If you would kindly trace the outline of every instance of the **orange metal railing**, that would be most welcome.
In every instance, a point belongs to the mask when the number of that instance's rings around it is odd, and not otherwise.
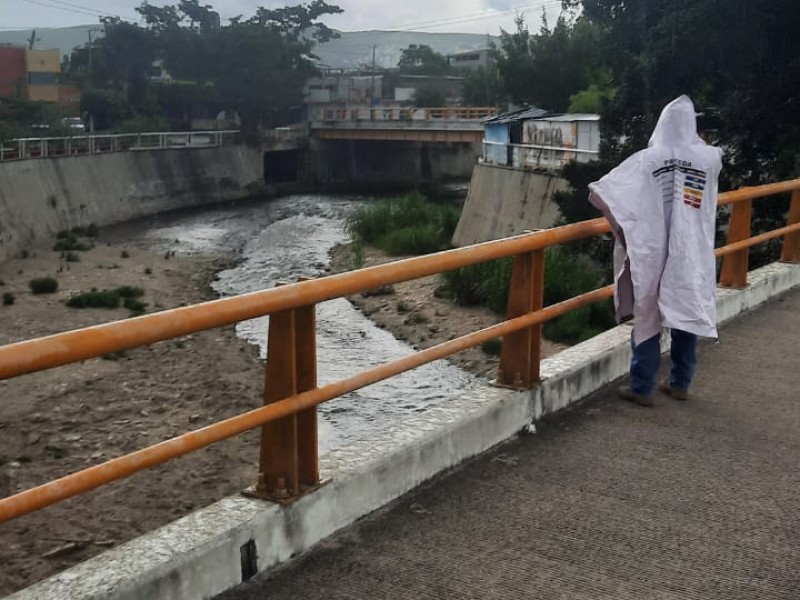
[[[544,251],[549,247],[609,232],[610,226],[604,218],[387,264],[230,298],[21,342],[0,347],[0,376],[1,380],[270,314],[265,406],[89,468],[0,500],[0,522],[10,520],[255,428],[263,427],[257,492],[264,497],[282,502],[313,489],[319,482],[315,407],[326,401],[498,337],[504,337],[498,381],[511,386],[530,387],[539,380],[541,326],[545,321],[612,296],[610,285],[543,309]],[[515,257],[506,322],[427,349],[400,360],[385,364],[324,387],[317,388],[314,307],[320,302],[511,255]],[[800,179],[788,182],[740,190],[720,195],[720,205],[733,205],[727,245],[716,251],[723,259],[721,285],[736,287],[747,285],[747,256],[749,248],[761,242],[784,236],[782,261],[800,263]],[[792,191],[786,226],[751,238],[749,217],[753,199]]]

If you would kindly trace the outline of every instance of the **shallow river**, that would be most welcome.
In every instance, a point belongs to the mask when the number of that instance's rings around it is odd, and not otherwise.
[[[348,212],[369,199],[320,196],[292,196],[254,205],[213,209],[186,215],[157,219],[147,234],[148,245],[158,252],[174,251],[183,255],[239,252],[242,260],[232,269],[221,272],[212,287],[223,297],[271,288],[279,281],[294,281],[300,276],[319,276],[328,266],[328,252],[335,244],[348,240],[342,225]],[[470,387],[480,385],[477,378],[444,361],[439,361],[320,406],[320,443],[322,452],[346,444],[348,440],[368,438],[370,433],[410,414],[423,411]],[[367,368],[409,355],[413,349],[372,323],[343,298],[318,305],[317,311],[318,377],[320,386],[342,379]],[[268,317],[241,323],[236,328],[242,338],[260,346],[262,359],[266,353]]]

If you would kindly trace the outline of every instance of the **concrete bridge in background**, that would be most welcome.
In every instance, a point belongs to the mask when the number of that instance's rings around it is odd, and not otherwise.
[[[312,110],[309,116],[310,128],[313,136],[325,140],[370,140],[442,143],[460,143],[481,144],[483,140],[483,120],[496,115],[497,111],[493,108],[470,107],[460,108],[408,108],[392,107],[340,109],[320,108]]]

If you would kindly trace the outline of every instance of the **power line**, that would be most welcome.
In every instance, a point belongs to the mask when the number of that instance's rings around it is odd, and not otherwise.
[[[98,18],[107,17],[115,17],[127,21],[135,21],[143,23],[146,22],[141,19],[124,17],[111,13],[99,12],[89,8],[67,2],[56,0],[49,0],[45,1],[39,0],[16,0],[19,2],[24,2],[50,8]]]
[[[422,29],[427,29],[454,24],[463,23],[496,18],[519,11],[526,12],[538,8],[545,9],[553,7],[561,6],[561,0],[549,0],[535,4],[522,5],[498,11],[485,11],[435,20],[418,22],[407,24],[402,26],[402,30],[408,31]]]

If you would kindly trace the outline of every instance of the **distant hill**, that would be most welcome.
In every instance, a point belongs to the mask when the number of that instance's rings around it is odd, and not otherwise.
[[[488,47],[490,37],[477,34],[407,32],[399,31],[363,31],[359,32],[342,32],[340,38],[321,45],[316,48],[316,53],[320,58],[321,67],[352,69],[371,66],[373,46],[375,47],[376,65],[383,68],[395,67],[400,58],[401,51],[412,44],[424,44],[443,54],[450,54]],[[88,43],[89,29],[94,30],[93,37],[101,35],[100,25],[87,25],[65,28],[36,28],[37,39],[35,49],[59,49],[63,55],[71,53],[74,48]],[[31,30],[0,30],[0,44],[8,44],[26,46]]]
[[[445,55],[486,48],[492,40],[489,36],[477,34],[409,32],[399,31],[363,31],[359,32],[342,32],[340,37],[317,47],[315,51],[324,67],[354,69],[360,66],[371,66],[373,45],[375,46],[376,62],[377,67],[391,68],[396,66],[400,58],[402,50],[413,44],[430,46],[434,50]]]

